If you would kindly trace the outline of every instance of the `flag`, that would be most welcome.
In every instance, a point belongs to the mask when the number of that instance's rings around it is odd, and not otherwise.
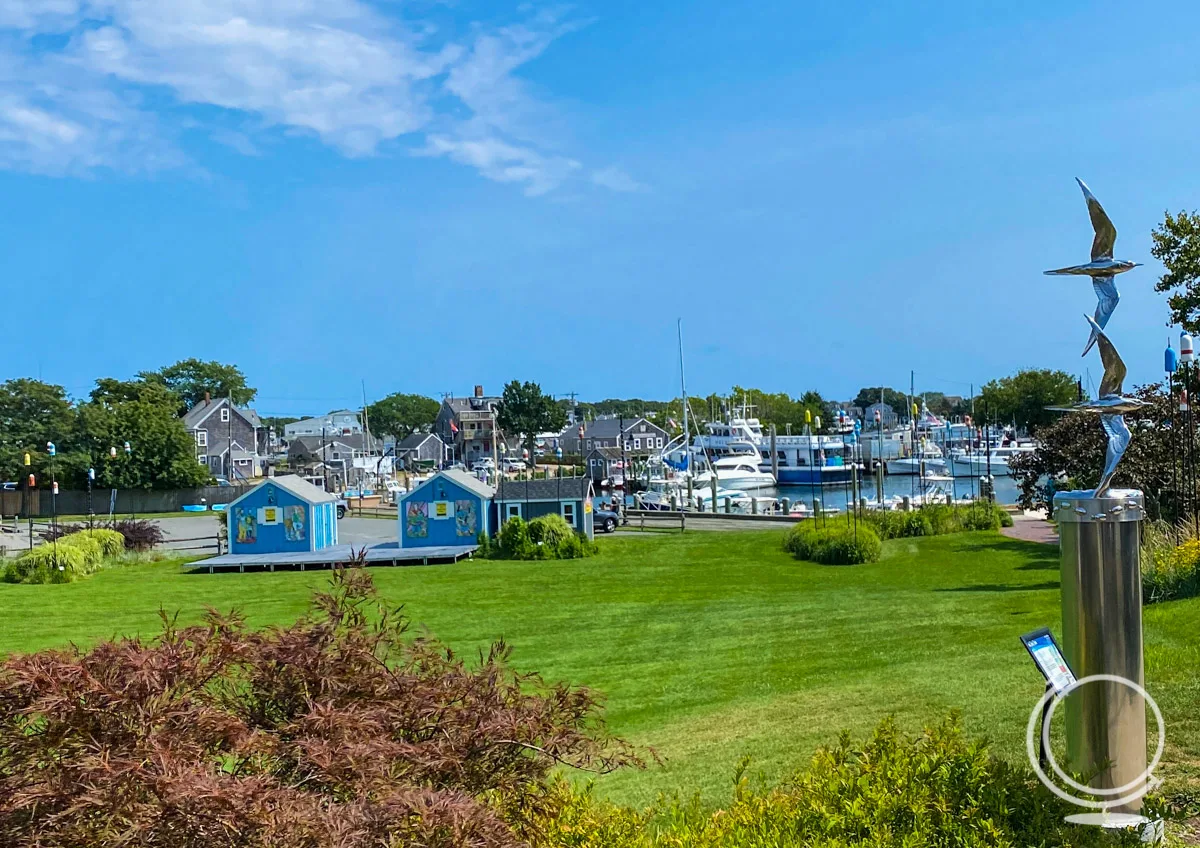
[[[451,420],[449,426],[452,434],[457,434],[459,429],[454,421],[455,420]]]

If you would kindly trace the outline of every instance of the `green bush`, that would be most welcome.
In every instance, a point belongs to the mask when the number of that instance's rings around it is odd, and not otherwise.
[[[551,550],[556,550],[566,540],[575,536],[575,531],[560,514],[547,514],[532,519],[528,524],[528,531],[529,539],[535,546],[539,544]]]
[[[597,552],[597,546],[572,529],[565,519],[555,513],[536,518],[527,523],[516,517],[510,519],[502,525],[495,541],[481,542],[477,556],[495,559],[519,560],[572,559],[587,557]]]
[[[533,559],[536,554],[536,547],[529,538],[528,526],[520,517],[512,517],[502,525],[498,534],[496,547],[499,558],[520,560]]]
[[[788,532],[784,540],[784,548],[797,558],[830,565],[849,565],[878,561],[882,548],[880,538],[867,523],[860,523],[856,529],[837,523],[822,527],[817,526],[813,520],[796,525]]]
[[[718,812],[705,807],[697,798],[665,798],[643,812],[597,799],[589,787],[573,787],[564,780],[555,789],[559,800],[527,837],[535,848],[751,848],[817,848],[939,846],[965,848],[1007,848],[1011,846],[1050,845],[1078,848],[1115,844],[1101,829],[1068,825],[1062,817],[1076,810],[1047,791],[1024,766],[1015,767],[992,755],[985,743],[964,739],[957,716],[916,736],[902,733],[891,720],[884,721],[868,740],[853,740],[845,733],[834,747],[820,749],[805,768],[777,787],[753,785],[745,776],[749,763],[745,759],[735,777],[732,801]]]
[[[77,546],[59,543],[56,547],[53,543],[46,543],[22,554],[8,565],[4,573],[4,581],[10,583],[42,584],[51,583],[66,583],[87,575],[92,570],[87,563],[85,552]]]
[[[1011,515],[999,505],[991,505],[982,502],[965,506],[941,504],[933,504],[908,512],[892,510],[866,512],[862,518],[874,529],[882,540],[900,538],[942,535],[973,530],[992,530],[1012,526],[1013,522]]]

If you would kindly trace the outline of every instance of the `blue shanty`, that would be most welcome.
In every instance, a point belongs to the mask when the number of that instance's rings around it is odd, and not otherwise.
[[[475,477],[457,469],[451,469],[438,472],[400,499],[398,506],[398,542],[400,548],[474,546],[480,532],[491,535],[491,513],[495,490]]]
[[[227,509],[230,555],[315,552],[338,545],[336,505],[338,498],[293,474],[267,479],[231,503]]]

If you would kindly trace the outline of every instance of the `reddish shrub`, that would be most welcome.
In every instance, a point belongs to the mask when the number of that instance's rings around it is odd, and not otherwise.
[[[178,628],[164,615],[164,632],[152,642],[130,639],[102,644],[86,653],[73,648],[10,658],[0,666],[0,844],[12,848],[54,845],[127,846],[134,848],[362,848],[368,846],[479,847],[519,845],[516,834],[553,804],[546,780],[556,763],[604,771],[641,761],[625,744],[606,735],[595,695],[510,670],[507,647],[497,643],[470,668],[434,639],[410,637],[400,613],[376,606],[370,577],[359,568],[336,571],[330,591],[314,597],[314,611],[291,627],[251,632],[240,617],[209,612],[205,626]]]

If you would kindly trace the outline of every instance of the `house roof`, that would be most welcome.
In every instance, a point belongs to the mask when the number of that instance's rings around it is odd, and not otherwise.
[[[490,397],[476,398],[472,396],[466,397],[449,397],[444,399],[444,403],[454,412],[473,411],[481,411],[492,408],[501,401],[501,397]]]
[[[440,444],[441,440],[440,437],[432,433],[413,433],[396,445],[396,452],[398,453],[417,449],[430,439],[436,439]]]
[[[543,500],[554,500],[563,499],[572,500],[586,498],[591,484],[590,477],[565,477],[558,478],[509,481],[502,479],[497,490],[496,499],[504,501]]]
[[[251,494],[268,485],[274,485],[294,495],[300,499],[310,504],[318,504],[338,501],[338,497],[317,487],[296,475],[285,475],[265,480],[232,502],[227,509],[232,511],[232,507]]]
[[[307,452],[320,452],[323,445],[332,449],[336,444],[352,450],[379,450],[381,441],[373,436],[368,441],[365,433],[341,434],[330,433],[323,437],[319,435],[306,435],[293,437],[289,441],[289,453],[294,446],[302,447]]]
[[[588,458],[597,455],[612,460],[620,460],[622,456],[622,452],[621,448],[614,446],[595,447],[586,454]]]
[[[622,418],[605,417],[593,420],[586,428],[584,438],[602,439],[609,438],[617,438],[621,433]],[[640,425],[644,424],[649,429],[653,429],[655,433],[666,433],[663,429],[644,417],[624,419],[625,427],[624,432],[628,434]]]
[[[229,398],[218,398],[212,401],[198,403],[184,414],[183,419],[186,429],[196,429],[212,414],[219,409],[229,405]],[[263,427],[262,422],[255,410],[234,405],[232,408],[252,427]]]

